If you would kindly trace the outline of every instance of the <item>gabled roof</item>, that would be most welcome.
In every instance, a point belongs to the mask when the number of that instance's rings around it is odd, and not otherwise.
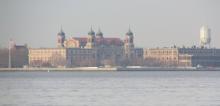
[[[120,46],[124,43],[123,42],[120,38],[96,38],[95,41],[96,39],[96,44],[99,45],[99,44],[110,45],[115,45]],[[77,40],[81,43],[87,43],[87,38],[85,37],[73,37],[71,38]]]
[[[71,37],[74,39],[79,40],[79,42],[87,42],[87,38],[85,37]]]

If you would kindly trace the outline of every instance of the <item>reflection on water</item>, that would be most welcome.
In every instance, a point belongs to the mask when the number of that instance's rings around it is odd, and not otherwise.
[[[184,71],[180,72],[165,72],[157,71],[155,72],[150,71],[146,72],[49,72],[51,73],[43,72],[0,72],[0,105],[11,106],[58,106],[187,106],[219,106],[220,102],[220,72],[210,72],[206,71],[202,72],[188,72]]]

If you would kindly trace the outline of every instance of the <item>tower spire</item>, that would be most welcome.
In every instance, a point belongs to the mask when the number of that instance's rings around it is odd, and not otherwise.
[[[95,31],[94,33],[93,29],[91,25],[90,30],[88,33],[88,35],[95,35]]]
[[[99,26],[98,32],[96,34],[97,37],[103,38],[103,34]]]
[[[57,46],[60,47],[64,47],[65,35],[64,31],[63,30],[62,25],[61,25],[60,29],[60,33],[59,31],[57,35],[58,36],[57,41]]]
[[[130,24],[129,27],[127,34],[126,32],[126,35],[131,36],[133,36],[133,32],[131,31]]]

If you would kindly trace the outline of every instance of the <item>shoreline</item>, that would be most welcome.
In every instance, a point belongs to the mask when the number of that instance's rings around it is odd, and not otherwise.
[[[93,68],[83,67],[81,68],[0,68],[0,72],[93,72],[98,71],[102,72],[101,71],[105,72],[109,71],[113,72],[111,71],[117,71],[117,69],[115,68]]]
[[[106,72],[123,71],[220,71],[220,68],[204,68],[188,67],[137,67],[111,67],[107,68],[89,67],[79,67],[77,68],[0,68],[0,72]]]

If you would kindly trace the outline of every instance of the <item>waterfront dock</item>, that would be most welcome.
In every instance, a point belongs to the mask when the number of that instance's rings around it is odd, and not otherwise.
[[[107,67],[109,68],[105,67],[101,68],[97,67],[79,67],[75,68],[0,68],[0,72],[33,72],[37,71],[48,72],[63,72],[61,71],[70,72],[74,72],[74,71],[78,72],[89,71],[87,72],[98,71],[108,72],[117,71],[220,71],[220,68],[204,68],[188,67]]]
[[[0,68],[0,72],[18,72],[16,71],[20,72],[18,71],[23,72],[32,72],[36,71],[49,72],[57,72],[68,71],[66,72],[71,71],[69,72],[76,71],[117,71],[117,68],[105,68],[89,67],[80,67],[78,68]]]

